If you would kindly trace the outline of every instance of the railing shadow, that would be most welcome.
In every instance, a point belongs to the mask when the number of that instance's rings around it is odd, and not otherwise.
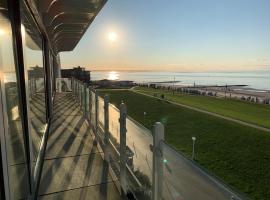
[[[56,124],[54,124],[53,129],[50,130],[50,135],[48,140],[53,139],[52,143],[48,142],[47,152],[49,152],[55,145],[59,145],[59,140],[65,138],[67,139],[65,140],[67,141],[63,142],[63,145],[59,147],[59,151],[55,153],[53,157],[56,158],[61,158],[61,154],[65,155],[70,149],[74,141],[79,134],[80,134],[81,138],[80,140],[81,142],[79,146],[73,156],[74,158],[70,167],[67,175],[65,178],[64,183],[61,188],[63,188],[67,187],[71,180],[74,171],[80,158],[80,156],[85,145],[85,141],[87,142],[86,138],[91,136],[91,135],[88,129],[85,129],[84,133],[81,133],[81,129],[83,125],[85,120],[82,116],[77,115],[73,115],[70,119],[70,121],[65,123],[64,125],[65,125],[64,129],[59,132],[57,132],[57,136],[53,138],[51,138],[52,134],[56,134],[55,133],[59,127],[61,127],[66,119],[65,117],[62,117],[60,121],[59,122],[59,118],[53,118],[56,120]],[[96,148],[96,147],[93,143],[89,158],[91,160],[89,161],[88,162],[88,173],[92,173],[89,170],[94,158],[93,157],[93,153]],[[45,174],[42,176],[45,178],[50,180],[51,181],[46,181],[46,183],[50,184],[52,180],[52,176],[50,168],[49,168]],[[60,162],[57,162],[52,166],[54,169],[55,174],[60,168]],[[63,134],[68,135],[66,132],[70,133],[68,137],[63,137]],[[73,112],[73,110],[71,110],[65,114],[69,115],[68,114]],[[79,121],[75,120],[76,118],[77,120],[79,116]],[[87,173],[85,177],[86,179],[87,177]],[[76,125],[74,122],[77,121]],[[72,105],[71,103],[68,104]],[[85,179],[84,182],[86,181]]]

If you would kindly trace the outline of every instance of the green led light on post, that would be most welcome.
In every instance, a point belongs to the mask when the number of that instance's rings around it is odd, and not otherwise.
[[[164,158],[163,161],[164,164],[167,164],[168,162],[168,160]]]

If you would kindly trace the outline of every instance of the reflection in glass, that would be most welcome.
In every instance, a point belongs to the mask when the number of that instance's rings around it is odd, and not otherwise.
[[[10,22],[8,18],[8,11],[6,7],[0,5],[0,59],[1,81],[1,92],[2,96],[0,102],[2,103],[3,111],[0,115],[2,115],[4,119],[5,138],[7,162],[9,183],[11,199],[25,199],[29,191],[28,172],[27,167],[25,146],[21,119],[19,111],[19,102],[17,81],[16,74],[16,70],[14,62],[13,46],[12,41],[12,35]]]
[[[138,198],[143,199],[151,199],[152,172],[152,152],[149,146],[153,145],[153,138],[151,132],[147,129],[134,121],[128,117],[126,121],[126,127],[127,131],[126,136],[127,151],[126,151],[128,159],[127,162],[128,165],[140,183],[142,187],[136,187],[133,180],[128,182],[130,189],[135,193]]]
[[[44,76],[43,53],[42,51],[43,47],[43,43],[41,35],[37,28],[36,24],[25,7],[22,2],[21,8],[22,24],[23,50],[25,67],[26,87],[28,104],[28,116],[30,123],[30,128],[32,143],[33,154],[33,158],[34,162],[36,161],[40,146],[42,137],[43,137],[45,131],[46,119],[46,115],[44,85]]]

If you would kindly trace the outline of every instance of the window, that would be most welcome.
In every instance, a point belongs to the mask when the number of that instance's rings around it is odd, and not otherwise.
[[[1,88],[0,93],[0,114],[3,118],[0,122],[1,142],[2,147],[2,156],[7,161],[2,164],[7,165],[8,177],[8,182],[10,189],[10,195],[11,199],[25,199],[29,193],[29,187],[30,189],[26,157],[25,138],[22,129],[22,124],[20,114],[18,88],[16,73],[16,68],[14,62],[14,58],[11,26],[6,5],[0,4],[0,74],[1,72],[0,81]]]
[[[21,28],[23,41],[23,50],[24,60],[25,74],[28,108],[28,116],[29,120],[31,137],[32,141],[33,156],[33,160],[35,164],[37,158],[42,138],[45,132],[46,122],[46,109],[45,94],[44,73],[43,50],[43,42],[42,37],[34,21],[29,12],[22,2],[21,9],[21,16],[22,24]]]

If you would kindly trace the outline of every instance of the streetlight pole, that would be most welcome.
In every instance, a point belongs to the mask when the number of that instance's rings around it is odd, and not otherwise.
[[[196,137],[192,137],[193,146],[192,151],[192,160],[194,160],[195,156],[195,145]]]
[[[173,88],[172,89],[174,95],[174,89],[175,81],[175,77],[174,75],[173,84]]]
[[[148,113],[145,112],[143,113],[144,117],[144,124],[146,127],[146,114]]]
[[[226,82],[225,91],[225,98],[227,98],[227,89],[228,87]]]

